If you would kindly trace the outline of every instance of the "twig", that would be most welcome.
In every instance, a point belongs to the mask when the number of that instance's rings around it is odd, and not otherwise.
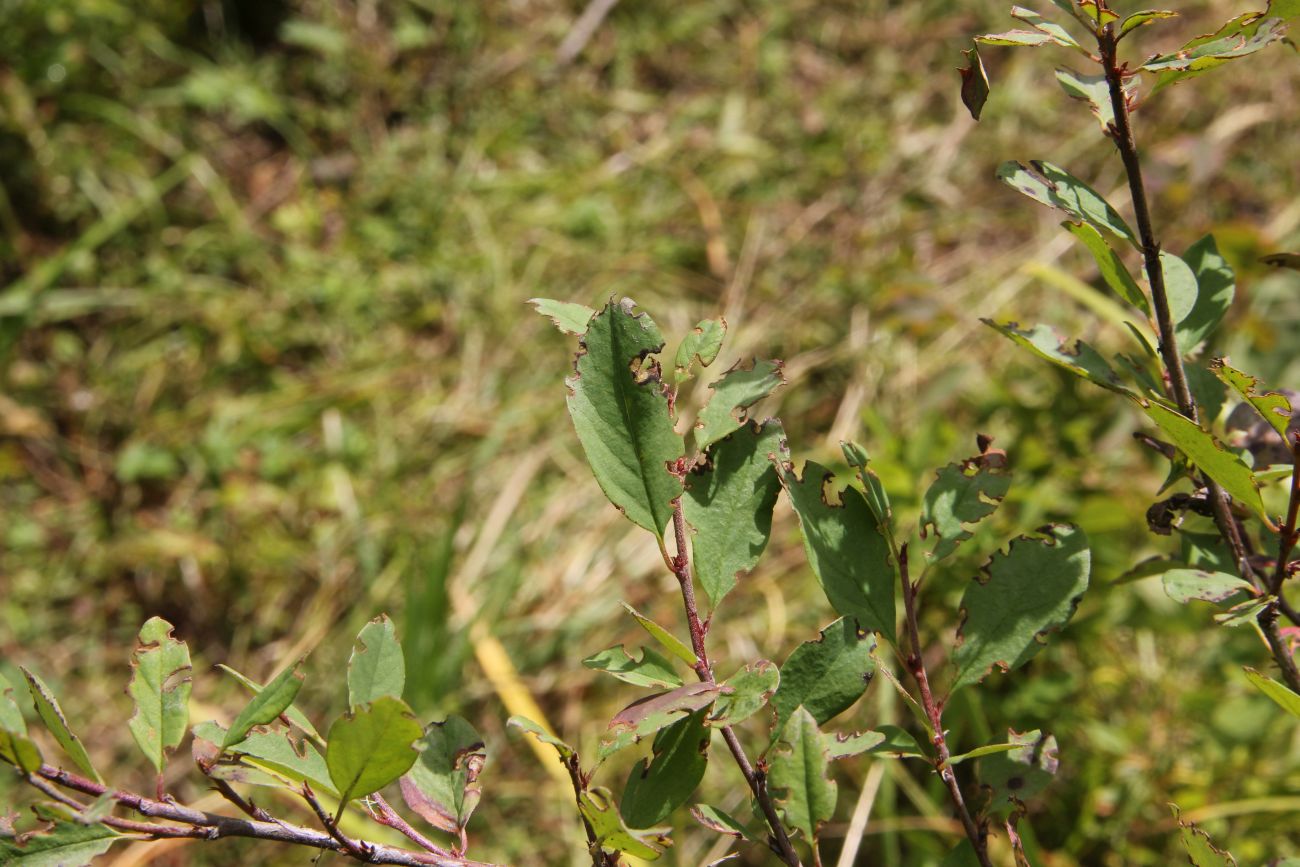
[[[157,838],[206,838],[211,837],[211,829],[160,825],[123,819],[112,816],[106,816],[98,820],[99,823],[119,830],[146,835]],[[89,806],[66,794],[39,777],[29,774],[26,779],[29,784],[56,801],[81,813],[87,810]]]
[[[1125,168],[1160,338],[1160,350],[1173,397],[1181,413],[1195,423],[1198,418],[1197,406],[1191,393],[1178,344],[1159,256],[1160,246],[1153,227],[1137,146],[1130,119],[1130,107],[1122,86],[1128,70],[1118,62],[1118,41],[1112,25],[1107,25],[1097,35],[1099,55],[1108,87],[1114,119],[1107,132],[1115,144]],[[1269,589],[1250,564],[1240,530],[1232,514],[1228,496],[1214,480],[1205,475],[1203,479],[1219,533],[1229,546],[1242,577],[1260,590]],[[1278,626],[1278,604],[1274,602],[1258,615],[1257,621],[1286,682],[1291,689],[1300,692],[1300,672],[1280,633]]]
[[[331,818],[316,798],[309,784],[304,781],[300,793],[316,815],[329,834],[337,841],[350,856],[362,861],[370,861],[371,852],[366,844],[353,841],[344,835],[338,828],[338,816]],[[339,806],[339,817],[347,803],[345,802]]]
[[[265,810],[256,806],[253,802],[242,797],[224,780],[210,777],[216,788],[221,795],[252,818],[259,821],[272,822],[277,821]]]
[[[380,824],[393,828],[401,833],[426,850],[439,855],[450,856],[452,853],[434,843],[409,824],[402,816],[395,811],[382,795],[376,793],[370,798],[378,809],[378,815],[372,813],[373,818]]]
[[[327,833],[278,821],[269,822],[210,813],[174,803],[158,801],[132,792],[114,790],[90,780],[49,765],[43,765],[32,776],[32,780],[49,782],[55,786],[95,797],[108,793],[114,801],[144,816],[173,822],[186,828],[139,823],[146,827],[139,832],[155,836],[180,836],[213,839],[236,837],[267,840],[350,854],[337,839]],[[405,865],[409,867],[492,867],[467,859],[405,850],[365,841],[370,863]],[[124,827],[120,823],[128,821],[110,817],[101,821],[111,827]]]
[[[1289,502],[1286,518],[1281,530],[1277,560],[1269,591],[1280,598],[1283,583],[1288,575],[1288,563],[1291,553],[1300,537],[1300,533],[1297,529],[1297,524],[1300,519],[1300,431],[1293,434],[1292,451],[1292,469]]]
[[[707,628],[701,621],[695,597],[686,539],[685,522],[680,497],[674,501],[673,522],[676,556],[666,561],[680,584],[693,650],[697,658],[695,670],[700,680],[708,684],[716,684],[708,656],[705,641]],[[766,774],[752,765],[732,727],[722,726],[721,733],[736,763],[749,786],[772,832],[773,851],[790,867],[801,867],[801,862],[778,815],[766,786]]]
[[[974,821],[964,800],[954,769],[949,763],[951,758],[942,723],[942,709],[933,696],[924,662],[918,622],[916,600],[916,587],[910,579],[908,560],[908,548],[905,543],[900,549],[898,559],[905,608],[906,628],[910,638],[911,650],[905,662],[919,686],[923,706],[934,731],[933,742],[939,755],[935,766],[943,781],[966,834],[982,867],[993,867],[987,848],[987,832]]]

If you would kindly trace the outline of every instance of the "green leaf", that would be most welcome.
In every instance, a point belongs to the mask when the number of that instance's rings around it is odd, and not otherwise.
[[[1072,348],[1066,346],[1049,326],[1040,324],[1029,330],[1022,329],[1015,321],[1002,324],[984,318],[983,322],[1040,357],[1106,389],[1128,396],[1133,394],[1110,366],[1092,347],[1080,340],[1075,342]]]
[[[1172,319],[1178,324],[1177,335],[1181,352],[1185,354],[1193,350],[1217,325],[1233,299],[1235,288],[1235,278],[1231,269],[1219,254],[1211,236],[1205,236],[1188,250],[1185,258],[1161,251],[1161,261]]]
[[[822,630],[817,640],[805,642],[793,651],[781,667],[779,687],[771,700],[777,719],[775,733],[779,733],[786,720],[790,718],[797,707],[802,707],[819,724],[824,724],[850,707],[864,693],[875,670],[872,652],[876,645],[875,637],[860,631],[852,618],[844,617]]]
[[[36,675],[25,668],[19,667],[26,680],[38,715],[63,750],[80,770],[93,781],[102,784],[103,780],[93,766],[82,742],[71,730],[57,700],[44,682]]]
[[[673,513],[672,503],[681,493],[681,481],[668,471],[685,454],[682,439],[674,430],[668,396],[660,378],[659,364],[647,357],[662,350],[664,342],[658,328],[646,313],[634,315],[630,298],[617,305],[612,301],[591,319],[576,358],[574,375],[565,380],[569,389],[568,408],[591,469],[608,499],[635,523],[661,537]]]
[[[848,464],[857,469],[857,473],[864,486],[864,497],[882,534],[888,538],[892,531],[892,509],[888,495],[876,473],[869,466],[870,458],[866,448],[854,442],[841,442],[841,449]]]
[[[998,33],[980,35],[975,37],[975,42],[989,45],[1009,47],[1035,47],[1047,44],[1060,44],[1047,34],[1033,30],[1014,29],[1009,31]]]
[[[738,839],[744,839],[750,842],[759,842],[758,838],[748,830],[745,825],[721,809],[703,803],[692,806],[690,810],[691,815],[698,823],[715,832]]]
[[[114,843],[123,838],[118,832],[101,824],[84,824],[73,821],[57,821],[50,829],[28,836],[23,834],[23,844],[19,846],[16,840],[0,838],[0,863],[12,867],[80,867],[91,864],[94,858],[106,852]]]
[[[1119,16],[1107,7],[1096,0],[1077,0],[1084,15],[1096,22],[1099,28],[1119,20]]]
[[[1185,368],[1189,390],[1193,399],[1198,407],[1201,417],[1211,420],[1218,418],[1226,401],[1227,393],[1225,385],[1206,368],[1197,363],[1187,362]],[[1161,392],[1157,391],[1153,395],[1159,396]]]
[[[1154,57],[1140,67],[1143,71],[1159,73],[1152,93],[1169,85],[1207,72],[1235,59],[1255,53],[1271,44],[1284,38],[1287,29],[1280,18],[1264,18],[1261,13],[1249,13],[1231,20],[1216,33],[1194,38],[1175,52]]]
[[[1076,72],[1068,68],[1058,67],[1055,71],[1056,79],[1066,94],[1072,98],[1088,103],[1091,110],[1105,132],[1116,122],[1111,100],[1108,81],[1104,74],[1089,75]],[[1136,79],[1130,79],[1126,86],[1126,92],[1130,92],[1136,87]]]
[[[838,505],[830,505],[824,494],[824,487],[833,477],[829,470],[809,460],[805,465],[803,479],[782,466],[782,483],[798,516],[808,562],[831,604],[838,613],[855,618],[864,629],[883,634],[892,641],[895,637],[895,574],[888,543],[863,495],[852,487],[844,488]]]
[[[708,448],[705,461],[687,476],[685,494],[681,502],[685,520],[693,529],[691,548],[695,574],[714,609],[735,586],[739,577],[756,566],[770,538],[773,509],[780,490],[780,482],[773,461],[783,455],[784,432],[779,421],[770,420],[762,424],[746,425]]]
[[[614,753],[638,743],[643,739],[676,722],[684,716],[704,709],[711,705],[721,690],[716,684],[695,683],[644,698],[630,704],[613,717],[599,743],[598,759],[602,761]]]
[[[958,69],[961,78],[961,99],[974,120],[978,121],[990,92],[987,75],[977,47],[962,52],[966,59],[967,66]]]
[[[1032,10],[1019,6],[1012,5],[1011,16],[1025,22],[1036,30],[1049,36],[1055,43],[1064,47],[1072,47],[1088,55],[1088,53],[1070,34],[1065,28],[1049,20],[1042,17]]]
[[[987,745],[950,757],[948,764],[954,766],[966,761],[1023,748],[1019,743],[1012,742],[1008,743]]]
[[[689,799],[703,778],[707,765],[710,731],[704,724],[705,711],[701,710],[691,714],[658,732],[653,742],[653,756],[648,762],[643,759],[633,769],[624,790],[621,811],[624,820],[630,828],[650,828],[666,818]]]
[[[877,730],[851,734],[829,733],[824,734],[825,745],[830,758],[836,760],[865,753],[890,758],[926,758],[926,754],[912,735],[902,728],[892,725],[881,725]]]
[[[1052,781],[1059,767],[1057,743],[1054,737],[1035,730],[1022,734],[1010,729],[1007,742],[1019,744],[1017,749],[987,756],[979,761],[978,774],[982,786],[990,791],[990,807],[1011,810],[1016,802],[1024,803],[1038,794]]]
[[[701,451],[749,423],[748,409],[785,384],[782,362],[776,360],[768,361],[754,359],[747,369],[740,361],[709,386],[712,392],[708,401],[701,410],[693,432],[697,446]]]
[[[936,477],[923,498],[920,526],[921,538],[927,538],[927,527],[937,537],[930,555],[936,560],[945,558],[955,551],[960,543],[974,536],[965,526],[976,523],[993,514],[1010,487],[1010,477],[1005,468],[1006,455],[995,451],[972,457],[959,464],[951,464],[937,471]]]
[[[290,722],[297,727],[319,746],[323,748],[325,743],[324,739],[318,732],[311,722],[296,706],[292,704],[282,712]],[[217,667],[223,670],[256,695],[264,689],[262,685],[224,664],[218,664]],[[294,668],[301,665],[305,657],[297,662]]]
[[[1172,813],[1179,826],[1181,841],[1187,853],[1189,862],[1196,867],[1234,867],[1237,863],[1230,853],[1216,847],[1206,832],[1197,827],[1194,823],[1181,821],[1179,808],[1171,803]]]
[[[699,660],[691,649],[673,634],[660,625],[641,614],[626,603],[622,603],[624,608],[642,627],[649,634],[674,656],[693,668],[699,664]]]
[[[1263,675],[1253,668],[1245,667],[1244,669],[1247,679],[1268,697],[1282,708],[1300,719],[1300,695],[1294,692],[1284,685]]]
[[[423,736],[422,729],[405,703],[391,696],[381,696],[368,705],[355,707],[332,723],[327,736],[326,765],[342,803],[371,794],[396,780],[409,770],[419,755],[413,744]]]
[[[826,777],[830,761],[822,734],[812,714],[801,707],[795,710],[783,727],[780,740],[771,757],[769,779],[772,795],[785,823],[789,828],[802,832],[808,841],[816,840],[820,825],[832,818],[837,798],[837,785]]]
[[[641,647],[639,658],[631,656],[622,645],[616,645],[582,660],[585,667],[606,672],[621,680],[639,686],[672,688],[682,685],[682,680],[673,669],[671,662],[650,649]]]
[[[1129,272],[1118,255],[1100,233],[1089,223],[1067,221],[1061,225],[1082,243],[1096,261],[1100,274],[1109,287],[1125,301],[1149,317],[1151,313],[1148,299]]]
[[[400,790],[406,805],[433,826],[448,833],[458,834],[466,825],[482,795],[477,780],[486,762],[486,755],[483,740],[471,724],[459,716],[451,715],[444,722],[430,724],[418,744],[419,758],[400,780]]]
[[[596,311],[581,304],[563,302],[542,298],[534,298],[527,301],[541,314],[550,318],[557,328],[563,332],[579,336],[585,333],[590,319],[594,316]]]
[[[220,745],[223,750],[236,744],[245,737],[254,726],[270,724],[289,708],[302,685],[305,676],[300,670],[303,659],[286,668],[264,688],[257,691],[252,699],[231,725]]]
[[[1042,161],[1031,161],[1029,165],[1012,161],[1001,164],[997,172],[998,178],[1023,194],[1045,205],[1062,210],[1075,221],[1085,222],[1097,229],[1109,232],[1137,246],[1137,237],[1115,209],[1094,189],[1056,165]]]
[[[1226,611],[1215,614],[1213,618],[1216,623],[1230,628],[1234,628],[1249,624],[1255,624],[1260,614],[1275,603],[1275,598],[1271,596],[1250,598],[1233,606]]]
[[[610,791],[603,787],[594,787],[580,793],[578,797],[579,810],[590,826],[603,850],[613,853],[622,852],[643,860],[656,860],[672,842],[668,835],[669,828],[661,828],[633,831],[626,826],[614,804]]]
[[[1283,394],[1276,392],[1259,393],[1258,388],[1259,384],[1256,378],[1233,368],[1227,364],[1225,359],[1220,358],[1213,361],[1210,366],[1215,375],[1233,389],[1255,409],[1280,436],[1286,437],[1292,410],[1289,399]]]
[[[717,357],[720,351],[726,334],[727,326],[725,318],[701,320],[680,344],[675,355],[674,368],[674,381],[679,384],[690,379],[693,374],[692,369],[697,361],[702,368],[708,367]]]
[[[540,725],[520,715],[513,715],[507,720],[507,725],[515,727],[526,733],[534,736],[541,742],[549,745],[555,748],[562,759],[568,759],[576,755],[575,750],[566,743],[556,737]]]
[[[1050,525],[1041,529],[1043,537],[1022,537],[1012,542],[1006,554],[998,551],[982,570],[983,575],[970,583],[962,599],[963,621],[957,632],[960,643],[952,656],[957,669],[952,691],[982,680],[994,666],[1008,671],[1020,667],[1042,649],[1041,636],[1065,626],[1089,584],[1090,555],[1084,531],[1070,525]]]
[[[1179,16],[1177,12],[1162,10],[1144,10],[1126,16],[1120,26],[1118,38],[1122,39],[1134,30],[1159,20],[1168,19]]]
[[[350,707],[369,704],[384,696],[401,699],[405,680],[405,665],[404,656],[393,624],[387,615],[381,615],[368,623],[359,633],[348,664],[347,680]]]
[[[709,725],[718,727],[735,725],[754,714],[769,702],[779,685],[780,673],[775,664],[767,660],[760,660],[744,667],[721,684],[722,689],[707,720]]]
[[[189,726],[189,703],[192,681],[191,659],[186,644],[172,637],[172,625],[160,617],[152,617],[141,627],[132,659],[132,676],[127,689],[135,704],[135,713],[127,724],[138,746],[160,774],[163,770],[167,753],[179,746]]]
[[[6,677],[0,672],[0,730],[26,736],[27,731],[26,722],[18,706],[12,696],[13,688]]]
[[[1140,400],[1139,405],[1181,452],[1200,470],[1216,482],[1231,496],[1267,520],[1262,499],[1249,467],[1234,453],[1224,448],[1217,439],[1194,422],[1162,404],[1152,401]]]
[[[32,773],[39,769],[43,760],[39,748],[22,733],[6,729],[0,729],[0,760],[13,766],[25,773]]]
[[[308,782],[316,791],[338,796],[324,759],[316,748],[309,742],[296,743],[284,729],[253,729],[246,737],[227,750],[220,760],[223,765],[232,763],[247,765],[293,782]],[[204,722],[193,726],[193,736],[215,745],[223,743],[226,738],[226,730],[214,722]]]
[[[1253,589],[1249,583],[1236,576],[1222,572],[1214,572],[1197,569],[1172,569],[1163,574],[1162,581],[1165,592],[1172,600],[1184,604],[1194,599],[1211,602],[1223,602],[1243,592],[1250,594]]]

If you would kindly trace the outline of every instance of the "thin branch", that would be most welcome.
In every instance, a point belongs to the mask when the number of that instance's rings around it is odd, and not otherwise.
[[[259,821],[272,822],[277,821],[273,816],[250,800],[246,800],[235,791],[226,781],[210,777],[219,793],[226,799],[252,818]]]
[[[707,628],[701,620],[695,597],[686,538],[685,522],[680,497],[674,501],[673,524],[677,555],[669,560],[669,566],[680,584],[693,650],[697,658],[695,670],[700,680],[708,684],[716,684],[707,652],[705,640]],[[724,739],[764,816],[772,834],[773,851],[790,867],[801,867],[800,860],[779,817],[766,786],[766,774],[752,765],[732,727],[724,725],[721,730]]]
[[[993,867],[987,848],[987,831],[974,821],[966,804],[953,768],[949,762],[951,757],[942,723],[942,708],[934,699],[924,662],[917,615],[916,586],[912,583],[909,572],[907,544],[900,548],[898,559],[905,608],[906,630],[909,634],[911,647],[906,663],[917,683],[921,694],[922,703],[934,731],[933,742],[939,755],[935,766],[943,781],[966,834],[982,867]]]
[[[1280,597],[1283,583],[1288,575],[1288,567],[1291,554],[1300,536],[1296,526],[1300,518],[1300,431],[1293,435],[1292,450],[1292,469],[1289,502],[1286,518],[1281,530],[1277,560],[1269,591]]]
[[[123,819],[112,816],[103,816],[98,823],[120,830],[160,838],[195,838],[206,838],[211,836],[210,829],[159,825]],[[29,784],[56,801],[80,813],[84,813],[91,806],[74,799],[39,777],[29,774],[26,779]]]
[[[1111,24],[1098,33],[1097,39],[1101,63],[1108,86],[1114,120],[1107,132],[1115,144],[1125,168],[1160,339],[1159,347],[1173,398],[1182,414],[1194,422],[1198,419],[1197,405],[1191,393],[1178,344],[1160,260],[1160,246],[1153,227],[1136,140],[1131,123],[1130,108],[1124,89],[1124,80],[1129,74],[1118,60],[1118,40]],[[1249,560],[1241,531],[1232,514],[1228,494],[1212,479],[1205,475],[1203,480],[1219,533],[1229,546],[1242,577],[1263,592],[1269,589],[1266,581],[1256,574]],[[1286,683],[1293,690],[1300,692],[1300,672],[1280,633],[1278,625],[1278,603],[1274,602],[1258,615],[1257,621]]]
[[[329,834],[341,845],[345,852],[358,860],[369,862],[371,858],[371,851],[366,843],[353,841],[341,832],[338,827],[338,817],[331,818],[316,798],[309,784],[304,781],[300,793],[316,815]],[[346,801],[338,807],[340,817],[346,805]]]
[[[43,765],[32,776],[68,790],[96,797],[108,793],[114,801],[142,815],[193,827],[176,830],[170,827],[145,823],[147,829],[140,832],[156,836],[182,836],[215,839],[234,837],[268,840],[349,854],[342,844],[328,833],[277,821],[268,822],[205,812],[174,803],[155,800],[135,793],[110,789],[98,783],[49,765]],[[492,867],[466,859],[400,849],[380,844],[365,842],[370,863],[405,865],[409,867]],[[104,824],[114,827],[127,820],[105,819]]]
[[[395,811],[382,795],[376,793],[370,798],[378,809],[378,814],[371,813],[374,820],[380,824],[393,828],[401,833],[426,850],[439,855],[451,857],[452,853],[434,843],[409,824],[402,816]]]

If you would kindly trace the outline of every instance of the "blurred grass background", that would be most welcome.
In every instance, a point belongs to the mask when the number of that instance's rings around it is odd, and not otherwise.
[[[1124,340],[1060,285],[1094,273],[1049,215],[992,179],[1002,159],[1050,158],[1109,193],[1122,185],[1119,166],[1086,109],[1058,92],[1050,52],[985,51],[995,91],[979,126],[960,107],[955,69],[972,34],[1008,27],[1004,1],[624,0],[568,64],[556,56],[585,4],[550,0],[276,0],[2,0],[0,7],[0,510],[0,657],[43,673],[114,783],[149,787],[127,732],[126,659],[139,623],[156,613],[172,621],[196,654],[195,719],[232,716],[241,692],[211,667],[225,661],[258,678],[313,646],[302,703],[320,722],[343,710],[341,671],[357,628],[383,610],[397,619],[408,651],[408,699],[425,719],[458,711],[484,731],[491,755],[471,853],[515,865],[584,862],[570,799],[505,722],[501,694],[474,654],[474,641],[499,641],[524,686],[567,740],[586,747],[634,690],[582,668],[580,658],[616,642],[640,640],[619,600],[679,627],[678,602],[652,542],[603,502],[565,417],[562,384],[574,346],[523,303],[536,294],[593,304],[627,293],[677,337],[699,318],[724,313],[732,329],[719,369],[748,354],[785,358],[791,384],[763,408],[784,418],[795,456],[836,464],[840,438],[864,441],[906,518],[935,467],[969,454],[978,429],[1010,451],[1018,482],[999,515],[928,588],[931,634],[949,636],[961,587],[998,540],[1053,519],[1082,523],[1094,543],[1093,588],[1067,632],[1022,675],[962,696],[948,714],[956,742],[969,746],[1042,725],[1061,740],[1061,774],[1022,824],[1043,865],[1167,864],[1180,858],[1167,803],[1176,802],[1248,865],[1300,851],[1300,732],[1240,678],[1240,665],[1267,663],[1256,636],[1212,627],[1208,606],[1175,607],[1151,580],[1114,584],[1137,559],[1166,550],[1141,519],[1163,475],[1129,438],[1140,422],[1115,401],[1017,353],[977,316],[1046,320],[1105,349]],[[1177,252],[1211,229],[1237,270],[1240,302],[1217,349],[1274,384],[1296,386],[1300,275],[1265,272],[1259,254],[1300,246],[1297,54],[1278,46],[1157,98],[1138,115],[1162,239]],[[778,661],[833,617],[807,570],[791,515],[782,505],[772,549],[713,624],[720,674],[763,655]],[[939,786],[919,768],[889,764],[857,863],[933,865],[958,837]],[[239,842],[114,850],[108,864],[302,863],[303,853]],[[1144,32],[1150,51],[1166,50],[1253,4],[1220,0],[1179,4],[1184,20]],[[841,766],[839,809],[824,852],[831,863],[871,763]],[[665,864],[698,864],[725,851],[685,817]],[[715,760],[701,798],[731,809],[744,801],[731,767]],[[870,726],[899,714],[879,685],[838,726]],[[178,798],[203,798],[183,755],[172,764]],[[25,798],[2,778],[0,803]],[[597,780],[621,791],[622,768]]]

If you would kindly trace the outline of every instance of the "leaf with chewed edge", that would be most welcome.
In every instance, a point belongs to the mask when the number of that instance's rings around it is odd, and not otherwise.
[[[708,725],[717,727],[734,725],[748,718],[768,703],[779,686],[780,674],[776,665],[768,660],[760,660],[744,667],[721,684],[722,690],[707,720]]]
[[[631,828],[649,828],[664,820],[689,799],[701,782],[706,771],[710,732],[705,725],[705,710],[692,713],[658,732],[654,738],[652,758],[637,763],[633,768],[625,788],[621,805],[622,817]]]
[[[1093,348],[1081,340],[1076,341],[1071,350],[1050,326],[1041,324],[1027,330],[1021,328],[1017,322],[999,323],[989,319],[981,320],[1016,343],[1028,349],[1042,358],[1068,370],[1078,376],[1109,390],[1131,397],[1132,392],[1111,367]]]
[[[954,552],[961,543],[974,535],[966,526],[975,524],[994,513],[1009,490],[1011,481],[1005,466],[1006,456],[999,451],[991,451],[947,466],[937,471],[936,478],[924,496],[919,528],[924,539],[928,529],[936,538],[930,555],[934,560],[942,559]]]
[[[634,658],[623,645],[616,645],[583,659],[583,665],[594,670],[603,671],[620,680],[639,686],[675,688],[683,684],[681,677],[675,672],[670,661],[649,648],[640,648],[640,655]]]
[[[1259,383],[1257,379],[1234,368],[1227,364],[1226,359],[1220,358],[1211,362],[1210,366],[1213,373],[1226,384],[1232,388],[1262,416],[1275,431],[1285,438],[1290,421],[1292,409],[1290,401],[1286,395],[1276,392],[1258,392]]]
[[[712,393],[699,414],[694,433],[697,446],[701,451],[749,422],[748,409],[785,384],[782,361],[754,359],[747,368],[739,361],[710,386]]]
[[[49,829],[30,835],[23,835],[22,845],[15,839],[0,838],[0,863],[9,867],[78,867],[91,864],[95,858],[103,854],[116,842],[125,838],[115,830],[101,824],[85,824],[74,821],[57,821]]]
[[[189,725],[189,700],[191,692],[191,661],[187,645],[172,636],[172,625],[160,617],[152,617],[141,627],[132,659],[132,675],[127,691],[134,701],[136,712],[127,724],[137,744],[160,774],[163,770],[167,754],[181,744]]]
[[[393,623],[386,615],[381,615],[365,625],[358,634],[348,665],[347,680],[350,707],[368,704],[383,696],[401,699],[405,680],[405,660]]]
[[[611,792],[605,787],[593,787],[580,793],[578,797],[579,811],[586,820],[602,849],[611,853],[622,852],[640,859],[650,861],[656,860],[672,842],[668,834],[671,829],[666,827],[638,830],[628,828],[616,807]]]
[[[528,734],[532,735],[539,741],[555,748],[561,759],[566,760],[576,755],[575,750],[569,745],[552,734],[537,723],[520,715],[512,715],[507,722],[507,726],[513,726]]]
[[[769,783],[774,801],[785,822],[791,829],[801,831],[810,843],[817,838],[820,826],[832,817],[837,799],[837,784],[827,777],[830,759],[823,736],[813,716],[801,706],[795,710],[783,727],[778,745],[770,757]]]
[[[876,668],[872,652],[877,644],[874,636],[860,631],[853,618],[844,617],[825,627],[816,640],[804,642],[792,652],[781,667],[779,685],[770,702],[776,714],[776,724],[773,736],[778,736],[785,722],[797,707],[803,707],[818,724],[823,724],[844,711],[860,698],[865,691]]]
[[[585,333],[590,320],[597,312],[585,305],[542,298],[533,298],[528,301],[538,313],[548,317],[559,330],[565,333],[580,336]]]
[[[1181,841],[1187,854],[1188,860],[1195,867],[1234,867],[1238,863],[1230,853],[1215,846],[1208,834],[1193,823],[1182,821],[1179,808],[1175,805],[1170,804],[1173,815],[1179,827]]]
[[[950,692],[981,681],[995,667],[1010,671],[1021,666],[1041,650],[1041,637],[1066,625],[1089,583],[1090,553],[1084,531],[1071,525],[1050,525],[1040,529],[1041,537],[1022,537],[1013,541],[1006,553],[997,552],[982,570],[982,576],[971,581],[962,599],[963,618],[957,634],[960,642],[952,656],[956,671]]]
[[[486,762],[484,742],[472,725],[460,716],[450,715],[445,721],[432,723],[417,744],[420,754],[414,765],[400,779],[400,790],[405,804],[433,826],[448,833],[458,834],[465,826],[481,798],[481,789],[476,782]]]
[[[993,809],[1011,811],[1017,801],[1022,803],[1038,794],[1052,781],[1059,767],[1058,749],[1056,739],[1037,730],[1021,733],[1009,729],[1007,741],[1019,745],[1015,749],[987,756],[979,761],[978,776],[982,786],[990,791],[990,805]]]
[[[1154,401],[1138,400],[1139,404],[1146,413],[1169,438],[1174,445],[1187,456],[1188,460],[1220,486],[1231,496],[1253,511],[1272,526],[1250,469],[1239,456],[1225,448],[1212,434],[1176,411]]]
[[[616,752],[634,745],[646,737],[676,722],[685,716],[709,707],[721,692],[717,684],[696,683],[640,699],[624,708],[613,717],[599,743],[598,758],[602,761]]]
[[[419,755],[414,745],[423,735],[422,729],[407,705],[399,699],[385,694],[369,704],[355,707],[332,723],[328,733],[325,760],[331,780],[340,794],[340,814],[348,801],[371,794],[398,779],[412,767]]]
[[[683,340],[676,351],[674,362],[674,381],[679,384],[690,379],[693,374],[693,367],[697,363],[703,368],[708,367],[717,357],[720,351],[726,334],[727,324],[724,318],[701,320]]]
[[[286,668],[265,687],[257,691],[253,698],[230,726],[221,744],[222,749],[232,746],[242,740],[254,726],[270,724],[289,708],[302,685],[305,675],[301,672],[302,658]]]

